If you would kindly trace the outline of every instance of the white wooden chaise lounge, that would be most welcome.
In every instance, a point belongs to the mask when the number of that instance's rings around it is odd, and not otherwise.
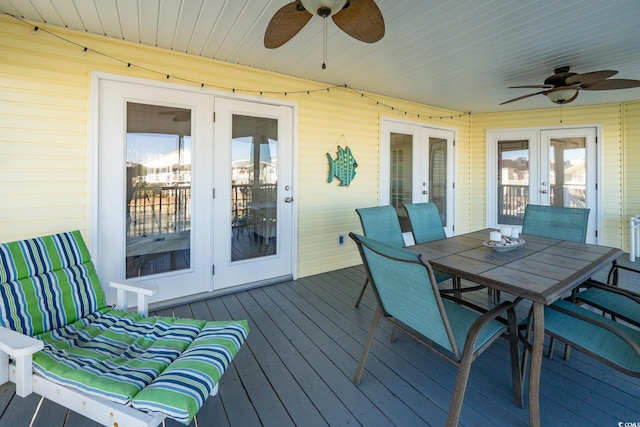
[[[208,396],[216,393],[220,378],[245,341],[249,330],[247,321],[207,321],[166,317],[147,317],[147,296],[154,294],[154,289],[132,283],[111,283],[118,291],[118,303],[116,309],[106,305],[103,291],[87,248],[79,232],[75,231],[8,243],[0,244],[0,383],[15,382],[17,395],[24,397],[33,392],[98,422],[110,426],[157,426],[166,416],[188,425]],[[126,311],[126,292],[138,292],[138,314]]]

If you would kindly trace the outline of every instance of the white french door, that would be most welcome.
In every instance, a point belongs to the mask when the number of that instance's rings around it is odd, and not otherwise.
[[[433,202],[438,207],[447,236],[454,235],[454,171],[454,146],[455,134],[453,130],[430,127],[415,123],[383,119],[382,123],[380,156],[381,162],[380,205],[390,204],[396,208],[403,231],[410,235],[410,225],[403,206],[407,203],[418,203]]]
[[[504,131],[487,131],[487,227],[497,227],[504,225],[521,225],[527,203],[568,207],[589,208],[590,212],[587,234],[587,243],[596,243],[599,218],[597,190],[597,128],[593,127],[579,128],[506,130]]]
[[[152,302],[182,297],[212,290],[211,260],[212,254],[211,196],[212,180],[209,172],[213,168],[211,150],[213,139],[213,96],[166,87],[128,82],[99,79],[99,121],[97,199],[97,254],[96,261],[100,277],[105,281],[120,279],[142,280],[157,285],[159,290]],[[114,294],[105,285],[108,301],[114,301]]]
[[[213,94],[179,86],[97,74],[93,80],[94,106],[98,127],[93,147],[97,173],[93,176],[94,198],[92,205],[91,247],[99,274],[105,285],[111,280],[128,279],[158,285],[158,292],[150,302],[182,298],[235,286],[292,278],[294,269],[293,130],[293,107],[219,98]],[[105,286],[108,302],[115,302],[115,294]]]
[[[220,98],[216,98],[215,159],[214,179],[215,183],[214,233],[216,240],[214,255],[214,289],[221,289],[242,284],[291,277],[293,269],[293,222],[294,202],[292,157],[293,149],[293,111],[291,107]]]

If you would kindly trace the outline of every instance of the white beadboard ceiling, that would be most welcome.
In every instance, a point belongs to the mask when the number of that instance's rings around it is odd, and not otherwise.
[[[270,17],[290,0],[0,0],[0,10],[24,19],[106,36],[303,78],[328,84],[346,84],[357,89],[459,111],[476,113],[559,107],[540,95],[502,106],[500,102],[532,92],[537,89],[506,89],[515,85],[541,84],[557,67],[569,65],[572,71],[580,73],[606,69],[619,70],[615,78],[640,79],[640,0],[376,0],[385,20],[386,34],[381,41],[371,44],[356,41],[339,30],[331,21],[328,26],[328,60],[326,69],[322,70],[322,18],[314,17],[300,33],[279,49],[264,49],[263,36]],[[626,102],[640,100],[640,88],[606,91],[583,91],[570,106]]]

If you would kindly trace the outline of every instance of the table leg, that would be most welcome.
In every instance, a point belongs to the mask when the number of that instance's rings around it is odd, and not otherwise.
[[[529,378],[529,415],[531,427],[540,427],[539,395],[541,367],[542,363],[542,357],[544,341],[544,305],[535,301],[532,308],[533,325],[532,332],[531,366]]]

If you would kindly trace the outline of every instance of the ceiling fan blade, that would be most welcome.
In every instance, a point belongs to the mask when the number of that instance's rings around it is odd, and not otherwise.
[[[602,80],[589,85],[582,88],[585,90],[607,90],[624,89],[631,88],[640,87],[640,80],[624,79],[608,79],[606,80]]]
[[[501,103],[498,105],[502,105],[506,104],[523,99],[540,94],[542,94],[546,92],[546,90],[538,92],[529,94],[515,98],[512,99]]]
[[[591,72],[581,74],[577,74],[567,78],[565,82],[569,85],[578,84],[592,84],[599,81],[604,80],[618,73],[617,71],[613,70],[603,70],[599,71]]]
[[[299,1],[300,0],[296,0],[284,6],[276,12],[270,21],[265,32],[264,43],[265,47],[270,49],[280,47],[296,35],[307,23],[311,19],[312,14],[305,10]]]
[[[551,85],[526,85],[522,86],[512,86],[507,88],[541,88],[549,89],[554,87]]]
[[[385,33],[385,28],[384,19],[379,9],[374,0],[350,0],[344,8],[331,17],[339,28],[350,36],[358,40],[369,43],[374,43],[381,39]]]

